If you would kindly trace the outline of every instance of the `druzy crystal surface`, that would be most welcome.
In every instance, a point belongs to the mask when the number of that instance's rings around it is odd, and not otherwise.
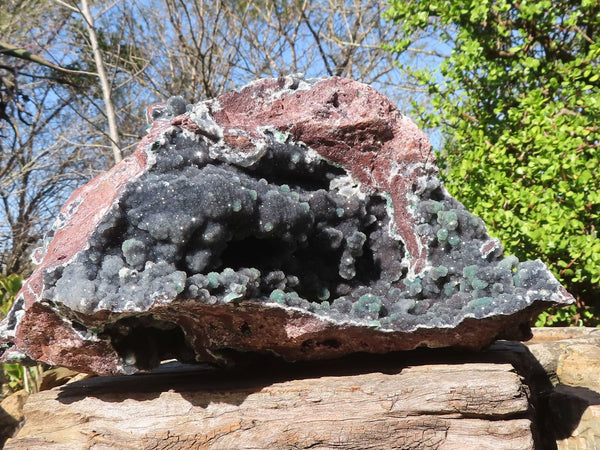
[[[438,179],[430,144],[424,134],[384,97],[369,86],[341,78],[306,79],[294,76],[258,81],[221,97],[189,106],[177,97],[146,111],[152,127],[133,155],[76,191],[66,203],[36,257],[40,265],[23,288],[11,312],[1,325],[5,359],[33,359],[95,373],[129,373],[149,369],[166,359],[230,363],[241,353],[263,352],[294,360],[326,358],[361,351],[381,353],[424,346],[482,348],[498,337],[527,338],[529,317],[549,306],[573,301],[540,260],[519,262],[514,256],[504,256],[499,241],[488,236],[484,223],[449,195]]]

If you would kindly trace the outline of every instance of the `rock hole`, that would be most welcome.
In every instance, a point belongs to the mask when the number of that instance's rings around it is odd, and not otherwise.
[[[327,102],[327,103],[332,105],[334,108],[338,108],[339,106],[339,100],[338,93],[336,92],[334,92],[332,96]]]
[[[443,201],[445,198],[444,194],[441,188],[439,187],[438,187],[431,191],[430,198],[432,200],[439,201]]]
[[[155,319],[152,315],[144,317],[134,317],[120,320],[106,327],[104,334],[108,334],[114,348],[123,360],[125,364],[134,366],[141,370],[149,370],[159,365],[161,361],[175,359],[185,363],[195,362],[195,353],[187,341],[184,332],[180,326],[172,322]]]
[[[356,260],[355,264],[357,276],[356,275],[356,280],[367,285],[379,279],[380,279],[382,271],[380,262],[375,260],[373,252],[371,248],[366,246],[363,249],[363,255]]]
[[[242,335],[246,337],[250,337],[252,334],[251,329],[247,322],[244,322],[240,328],[240,331]]]
[[[329,339],[318,343],[317,345],[319,346],[323,346],[332,348],[337,349],[341,347],[341,343],[338,340],[334,339]]]
[[[281,268],[282,262],[289,258],[291,251],[289,244],[277,239],[262,239],[252,236],[239,240],[230,242],[220,256],[222,269],[228,267],[234,270],[238,270],[242,268],[257,268],[262,272]]]
[[[301,344],[301,348],[303,352],[312,351],[321,347],[326,347],[336,349],[340,348],[342,344],[339,340],[335,339],[328,339],[321,341],[316,341],[312,339],[308,339]]]
[[[314,340],[310,339],[303,341],[301,345],[301,350],[304,352],[310,351],[314,349],[315,345],[315,344]]]
[[[107,245],[111,245],[112,243],[116,243],[120,244],[122,240],[122,237],[126,234],[127,230],[127,225],[126,214],[123,212],[115,217],[115,223],[102,223],[97,226],[97,230],[100,230],[102,239]]]
[[[73,321],[71,323],[74,330],[83,333],[88,333],[88,328],[79,322]]]
[[[264,157],[251,167],[244,170],[255,178],[264,178],[272,185],[280,186],[286,183],[293,191],[304,192],[309,192],[323,189],[328,191],[331,180],[338,177],[343,177],[347,175],[346,170],[332,164],[325,160],[313,161],[300,160],[294,164],[294,155],[305,155],[306,149],[288,144],[281,144],[273,143],[267,150]]]

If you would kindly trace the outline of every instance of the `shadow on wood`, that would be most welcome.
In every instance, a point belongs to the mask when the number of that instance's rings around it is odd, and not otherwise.
[[[357,354],[342,359],[291,364],[261,355],[254,355],[242,366],[227,370],[204,365],[164,364],[153,372],[125,377],[98,377],[76,382],[32,395],[25,407],[25,425],[14,439],[7,441],[6,449],[45,448],[207,448],[215,449],[310,448],[378,449],[383,448],[420,449],[573,449],[567,438],[579,432],[578,439],[593,442],[595,430],[589,431],[589,421],[582,430],[580,420],[595,420],[589,408],[599,403],[600,394],[584,387],[570,387],[558,384],[557,371],[563,373],[557,352],[547,358],[541,350],[549,348],[565,350],[563,345],[501,341],[482,352],[468,352],[460,349],[418,350],[380,355]]]

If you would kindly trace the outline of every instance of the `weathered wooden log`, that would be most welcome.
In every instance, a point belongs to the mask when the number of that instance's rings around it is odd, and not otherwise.
[[[25,407],[26,422],[16,438],[7,442],[6,449],[49,448],[208,448],[219,449],[316,448],[373,449],[388,448],[419,449],[533,449],[532,425],[527,390],[510,364],[467,363],[388,368],[368,373],[336,374],[310,372],[297,377],[288,372],[253,374],[232,373],[224,374],[213,370],[174,365],[153,374],[122,378],[114,377],[89,379],[32,395]]]
[[[382,356],[364,355],[339,360],[287,365],[254,362],[246,367],[235,371],[218,370],[208,366],[192,366],[170,363],[151,373],[122,377],[97,377],[57,387],[31,395],[25,406],[25,424],[16,436],[5,445],[7,449],[209,448],[213,449],[314,448],[486,449],[594,449],[600,440],[600,402],[597,349],[600,345],[600,329],[538,329],[532,342],[497,342],[486,351],[474,352],[447,349],[404,352]]]

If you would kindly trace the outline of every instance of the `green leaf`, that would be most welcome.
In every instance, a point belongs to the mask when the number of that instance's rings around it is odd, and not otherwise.
[[[426,101],[416,105],[421,127],[438,127],[444,140],[438,153],[443,169],[441,174],[449,191],[469,209],[484,219],[490,232],[501,239],[506,250],[523,260],[540,258],[578,299],[578,305],[568,310],[554,311],[538,321],[547,325],[597,325],[600,320],[596,308],[600,307],[600,175],[600,82],[600,38],[566,30],[600,30],[600,15],[592,12],[598,1],[573,2],[544,0],[515,3],[506,1],[454,2],[429,0],[420,2],[394,2],[392,7],[406,11],[399,26],[410,31],[403,37],[413,39],[426,35],[432,40],[452,35],[453,50],[440,64],[440,74],[435,78],[419,78],[428,88],[432,107],[428,110]],[[437,35],[429,25],[421,26],[418,13],[436,11],[428,19],[437,23]]]

